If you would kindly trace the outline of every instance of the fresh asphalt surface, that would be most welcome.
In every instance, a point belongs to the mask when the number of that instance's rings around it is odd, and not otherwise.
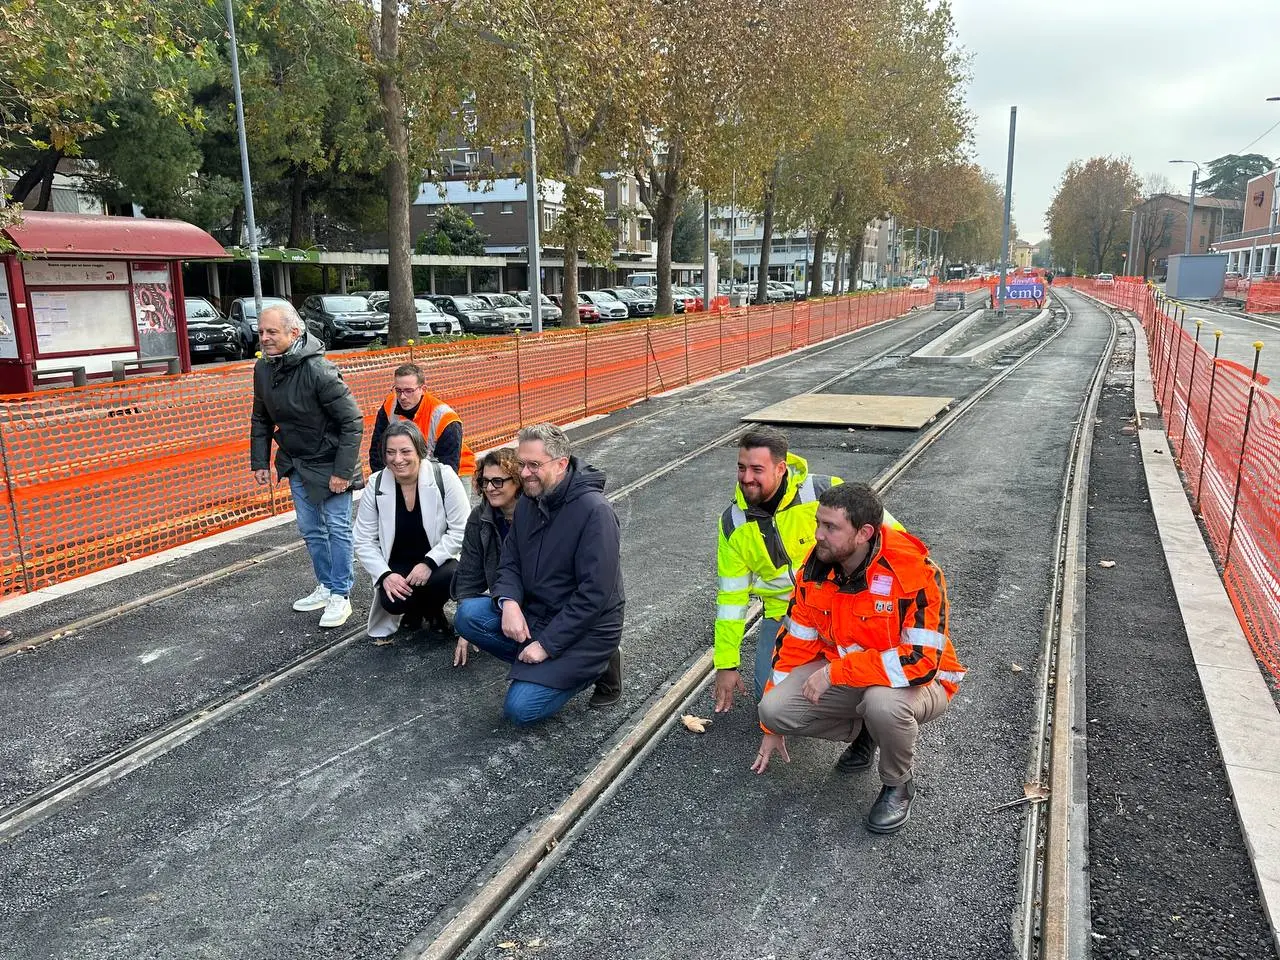
[[[577,846],[496,937],[485,956],[508,956],[499,943],[539,944],[538,957],[1013,957],[1010,923],[1015,908],[1021,809],[992,812],[993,807],[1022,795],[1032,724],[1035,670],[1052,571],[1051,549],[1072,425],[1111,328],[1103,313],[1078,305],[1075,318],[1059,339],[1002,384],[970,415],[942,437],[886,496],[894,515],[926,541],[948,576],[952,636],[969,673],[947,714],[921,731],[913,821],[896,837],[876,837],[861,822],[880,786],[875,772],[848,778],[833,769],[839,745],[792,739],[790,764],[776,762],[759,778],[748,770],[760,737],[751,704],[741,703],[701,738],[676,727],[583,835]],[[704,691],[697,712],[711,716],[711,697]]]
[[[407,644],[353,646],[169,754],[0,846],[0,897],[7,905],[0,936],[16,956],[269,955],[383,956],[409,941],[470,883],[529,820],[561,800],[633,710],[709,643],[713,594],[710,555],[714,524],[732,488],[734,450],[730,444],[654,482],[620,503],[628,593],[626,709],[592,714],[576,701],[562,718],[522,734],[499,719],[505,671],[487,657],[454,672],[448,650]],[[39,762],[67,742],[56,771],[127,742],[146,722],[157,725],[217,695],[242,675],[277,666],[314,642],[314,616],[291,613],[288,602],[309,587],[303,556],[107,624],[81,645],[56,641],[32,654],[0,661],[6,727],[27,730],[5,764],[22,772],[8,787],[20,793],[50,781],[53,764]],[[696,390],[667,399],[674,412],[587,446],[583,453],[619,486],[737,426],[740,415],[809,387],[945,318],[924,312],[831,350],[730,391]],[[895,453],[878,453],[861,473],[856,457],[843,453],[838,462],[815,462],[816,469],[867,477]],[[238,638],[231,651],[209,651],[219,629]],[[183,643],[176,656],[141,660],[143,653]],[[74,690],[40,706],[40,688]],[[364,588],[351,627],[363,616]]]
[[[1089,509],[1087,516],[1086,649],[1090,870],[1093,954],[1099,960],[1129,960],[1131,956],[1275,958],[1273,940],[1261,908],[1256,882],[1232,804],[1231,794],[1151,510],[1133,417],[1133,337],[1126,326],[1097,413],[1092,455]]]
[[[619,502],[628,598],[626,695],[621,710],[589,713],[579,697],[561,717],[531,731],[512,731],[499,718],[505,671],[484,657],[457,672],[440,646],[358,643],[161,758],[0,846],[0,952],[5,957],[393,957],[487,874],[528,824],[564,798],[632,714],[711,642],[713,525],[732,489],[734,449],[728,443]],[[888,495],[893,512],[929,542],[949,575],[957,646],[971,672],[949,714],[926,729],[921,746],[921,792],[912,824],[899,837],[871,839],[859,822],[877,787],[874,773],[851,781],[832,774],[835,745],[794,743],[792,762],[755,779],[746,769],[757,741],[751,705],[743,701],[704,737],[671,733],[490,948],[493,956],[826,956],[830,955],[1007,956],[1020,813],[988,809],[1021,793],[1052,528],[1072,420],[1106,335],[1106,320],[1077,301],[1077,321],[951,432]],[[218,693],[235,677],[285,662],[293,652],[246,652],[253,643],[307,646],[313,618],[287,610],[307,574],[304,555],[236,579],[240,592],[201,591],[171,603],[166,627],[122,618],[72,655],[50,656],[58,644],[0,663],[0,721],[27,724],[39,751],[61,738],[72,707],[90,712],[81,760],[136,736],[135,702],[158,696],[167,707],[142,706],[156,724]],[[585,446],[584,458],[608,472],[612,490],[733,428],[742,414],[801,391],[940,319],[925,312],[728,392],[702,387],[664,400],[674,413]],[[798,429],[792,441],[818,471],[868,480],[910,444],[913,434]],[[990,375],[986,368],[918,371],[887,361],[829,390],[962,395]],[[237,654],[218,659],[194,641],[155,681],[140,675],[138,650],[170,645],[206,616],[245,633]],[[83,676],[80,703],[9,716],[10,697],[22,687],[69,685]],[[192,691],[179,705],[162,699],[172,685]],[[48,781],[29,772],[10,791]]]

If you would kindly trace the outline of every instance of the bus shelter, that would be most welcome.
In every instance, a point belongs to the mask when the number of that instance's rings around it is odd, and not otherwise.
[[[181,221],[42,212],[23,212],[21,222],[3,229],[10,250],[0,255],[0,393],[27,393],[41,385],[82,385],[93,380],[118,380],[136,374],[189,372],[190,368],[181,269],[183,260],[227,257],[221,245],[202,229]]]

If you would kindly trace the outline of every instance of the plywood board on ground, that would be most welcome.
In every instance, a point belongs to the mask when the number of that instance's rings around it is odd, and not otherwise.
[[[930,422],[954,400],[948,397],[876,395],[805,394],[792,397],[742,417],[743,421],[752,422],[904,429],[918,429]]]

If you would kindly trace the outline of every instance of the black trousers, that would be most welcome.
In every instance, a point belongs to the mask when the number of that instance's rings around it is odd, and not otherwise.
[[[426,584],[414,588],[411,595],[404,599],[393,599],[386,593],[385,582],[378,587],[381,605],[388,613],[426,620],[442,616],[444,604],[450,599],[452,584],[457,567],[457,560],[450,559],[433,571]],[[400,569],[398,565],[393,565],[391,571],[406,577],[414,565]]]

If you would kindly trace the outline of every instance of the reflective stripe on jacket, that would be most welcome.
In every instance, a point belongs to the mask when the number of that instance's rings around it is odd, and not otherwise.
[[[428,444],[428,455],[433,457],[436,444],[445,428],[454,423],[462,424],[460,418],[451,406],[431,394],[424,391],[422,399],[412,420],[419,428]],[[463,442],[457,474],[461,477],[469,477],[475,473],[475,456],[469,446]],[[383,404],[382,411],[387,422],[391,422],[393,415],[401,419],[405,419],[396,406],[396,397],[393,392]]]
[[[783,622],[768,689],[782,681],[793,668],[824,657],[828,662],[833,685],[909,687],[939,681],[950,700],[965,674],[949,638],[949,616],[945,579],[941,568],[932,561],[924,544],[904,531],[883,524],[873,545],[871,558],[862,571],[842,584],[836,579],[837,569],[811,556],[799,572],[795,596]]]
[[[718,593],[714,640],[714,664],[717,669],[737,668],[751,596],[759,597],[764,603],[764,617],[778,619],[784,615],[795,585],[793,571],[802,565],[815,540],[817,499],[827,488],[842,482],[839,478],[809,475],[806,460],[789,452],[787,459],[786,489],[774,515],[747,505],[739,486],[736,490],[735,501],[720,518],[717,557]]]

